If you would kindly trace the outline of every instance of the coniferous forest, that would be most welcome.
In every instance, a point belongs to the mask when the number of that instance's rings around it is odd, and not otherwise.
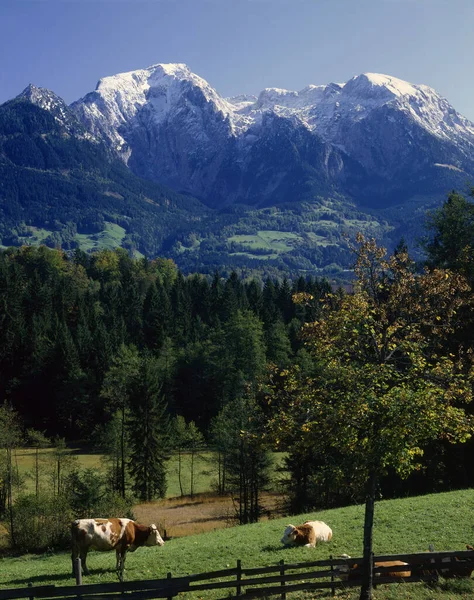
[[[373,241],[360,236],[353,242],[354,290],[349,292],[312,277],[243,280],[234,272],[229,277],[182,274],[171,259],[131,258],[124,248],[91,253],[25,246],[0,252],[0,387],[3,404],[0,415],[2,459],[0,508],[13,519],[11,450],[26,442],[39,449],[45,439],[53,440],[58,463],[55,495],[61,498],[61,452],[67,442],[100,440],[110,459],[109,488],[119,498],[160,499],[166,492],[166,464],[171,453],[208,445],[220,459],[218,491],[223,493],[234,481],[240,481],[240,523],[259,519],[259,493],[268,484],[270,451],[283,451],[291,481],[286,503],[290,512],[362,501],[369,480],[373,492],[387,497],[474,486],[472,424],[473,283],[474,211],[471,201],[453,192],[443,206],[429,216],[424,246],[426,264],[413,263],[402,240],[390,257]],[[87,474],[74,473],[67,483],[77,498],[88,488]],[[26,498],[16,508],[31,509]],[[79,502],[76,513],[86,509]]]

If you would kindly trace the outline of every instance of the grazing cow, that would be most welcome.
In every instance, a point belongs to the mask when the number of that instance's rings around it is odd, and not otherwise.
[[[321,521],[308,521],[301,525],[297,526],[289,525],[287,526],[281,539],[281,543],[287,546],[296,545],[308,547],[315,547],[317,542],[327,542],[331,540],[332,536],[332,530],[328,525]]]
[[[164,542],[159,533],[156,525],[145,526],[126,518],[96,519],[76,519],[71,525],[72,556],[73,570],[74,575],[74,560],[80,556],[84,575],[89,573],[86,563],[87,553],[90,548],[101,551],[116,550],[116,568],[120,581],[123,581],[123,574],[126,555],[128,549],[132,552],[141,546],[162,546]]]
[[[411,576],[411,568],[404,570],[395,570],[391,571],[389,567],[396,567],[405,566],[409,567],[408,563],[397,560],[392,561],[385,561],[375,562],[375,568],[381,567],[384,569],[383,573],[376,573],[376,577],[396,577],[405,578]],[[351,566],[342,565],[337,568],[339,578],[344,581],[352,581],[362,579],[362,574],[361,567],[358,563]],[[349,555],[345,554],[340,557],[350,559]]]

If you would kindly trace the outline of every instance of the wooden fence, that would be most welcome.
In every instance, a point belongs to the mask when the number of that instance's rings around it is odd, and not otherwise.
[[[126,600],[162,598],[172,598],[182,593],[203,592],[213,590],[225,590],[225,595],[221,598],[230,598],[232,589],[240,599],[262,598],[276,595],[284,599],[292,592],[307,590],[319,590],[330,589],[334,596],[337,589],[362,585],[359,579],[343,581],[337,577],[337,567],[341,565],[362,565],[362,559],[358,558],[345,559],[331,557],[327,560],[311,561],[293,564],[282,561],[274,566],[255,568],[244,568],[239,560],[236,567],[205,573],[176,577],[170,573],[163,579],[100,584],[61,586],[50,585],[0,590],[0,600],[28,598],[49,599],[64,598],[86,600],[115,600],[119,598]],[[411,576],[407,578],[383,576],[388,568],[374,567],[374,584],[405,583],[436,580],[439,570],[462,565],[463,568],[474,568],[474,551],[452,551],[444,552],[374,556],[374,562],[400,560],[410,564]],[[407,571],[407,566],[389,567],[391,571]]]

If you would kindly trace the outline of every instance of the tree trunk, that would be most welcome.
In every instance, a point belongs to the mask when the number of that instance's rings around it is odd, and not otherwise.
[[[39,449],[37,446],[36,450],[35,463],[35,487],[36,497],[40,496],[39,495]]]
[[[365,509],[364,530],[363,553],[363,562],[362,583],[360,596],[360,600],[372,600],[373,578],[373,529],[374,513],[375,497],[377,482],[377,476],[375,471],[371,471],[367,484],[367,491]]]
[[[221,453],[222,452],[218,451],[218,495],[222,495],[223,491],[222,483],[222,479],[221,474],[222,476],[221,465]]]
[[[120,471],[121,485],[121,494],[124,499],[126,494],[125,485],[125,467],[126,469],[125,462],[125,405],[123,402],[122,407],[121,430],[121,467]]]
[[[13,498],[12,489],[13,485],[12,462],[12,452],[9,447],[7,450],[7,476],[8,480],[7,497],[8,506],[9,510],[10,532],[10,537],[12,546],[15,547],[16,543],[14,526],[13,505]]]
[[[181,448],[179,448],[178,451],[178,479],[180,490],[180,494],[182,498],[184,495],[182,484],[181,470],[182,466],[182,461]]]

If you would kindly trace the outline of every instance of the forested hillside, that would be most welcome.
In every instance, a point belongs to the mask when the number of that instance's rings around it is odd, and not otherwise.
[[[411,260],[402,242],[388,258],[376,242],[359,235],[353,245],[356,279],[354,291],[333,290],[327,281],[300,277],[294,280],[243,280],[233,273],[228,277],[185,276],[170,259],[131,258],[124,249],[104,250],[91,254],[31,247],[11,248],[0,253],[0,391],[5,404],[0,411],[0,440],[8,467],[12,449],[25,441],[25,431],[37,432],[26,439],[36,448],[52,437],[59,458],[67,440],[99,441],[110,460],[109,487],[123,499],[131,492],[146,500],[164,496],[166,489],[166,464],[171,452],[193,452],[207,443],[216,453],[219,493],[235,488],[241,492],[239,522],[259,520],[259,494],[269,483],[269,453],[275,449],[287,452],[286,467],[290,475],[287,498],[290,511],[347,504],[364,498],[366,477],[376,463],[379,494],[393,496],[473,485],[472,399],[473,281],[472,250],[474,246],[473,203],[453,192],[443,207],[429,217],[430,226],[424,244],[428,258],[423,270]],[[13,482],[7,468],[0,498],[6,508],[8,484]],[[62,483],[58,473],[55,494],[60,495]],[[75,484],[87,486],[79,473]]]

